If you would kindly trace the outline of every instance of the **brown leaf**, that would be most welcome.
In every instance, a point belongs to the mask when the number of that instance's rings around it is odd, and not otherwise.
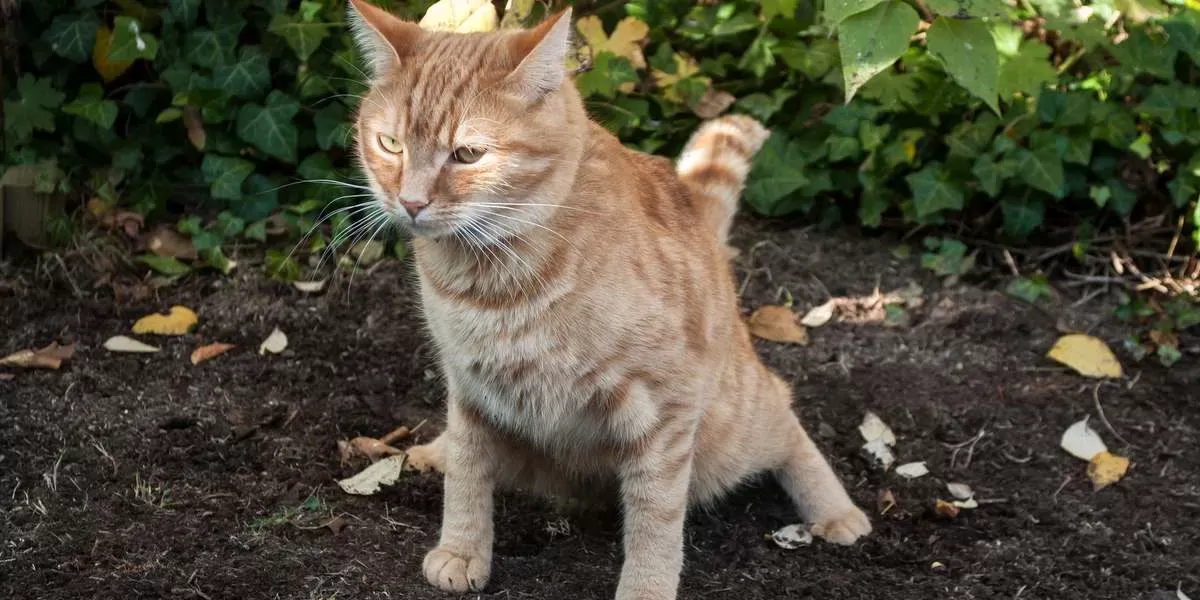
[[[877,506],[878,514],[882,516],[894,509],[897,503],[896,499],[893,493],[890,489],[884,489],[879,494],[877,498]]]
[[[711,119],[716,117],[723,113],[736,101],[736,97],[728,92],[716,89],[710,86],[702,96],[694,103],[691,106],[692,111],[698,116],[703,119]]]
[[[190,359],[192,364],[196,365],[216,357],[236,347],[234,344],[215,342],[196,348],[191,355]]]
[[[357,457],[365,457],[374,462],[385,456],[401,455],[403,452],[375,438],[360,436],[347,441],[338,441],[339,456],[343,464]]]
[[[206,134],[202,114],[198,108],[189,105],[184,107],[183,114],[183,119],[187,132],[188,139],[197,150],[204,151],[206,142]]]
[[[145,248],[154,254],[160,256],[167,256],[185,260],[194,260],[198,259],[198,254],[192,242],[188,237],[181,234],[172,227],[161,225],[143,237]]]
[[[1112,454],[1103,450],[1092,457],[1087,468],[1087,475],[1093,483],[1094,491],[1098,491],[1120,480],[1127,472],[1130,462],[1128,458]]]
[[[110,230],[121,228],[129,238],[136,238],[139,232],[144,225],[144,217],[139,213],[111,208],[98,198],[92,198],[87,205],[87,210],[101,225]]]
[[[750,334],[765,340],[803,345],[807,345],[809,341],[807,331],[800,323],[795,313],[789,307],[774,305],[767,305],[760,308],[753,313],[749,321]]]
[[[410,429],[406,426],[400,426],[380,438],[379,441],[385,444],[392,444],[398,441],[401,441],[408,438],[411,433]]]
[[[341,516],[336,516],[323,525],[330,530],[333,535],[338,535],[341,531],[347,525],[347,521]]]
[[[959,507],[949,502],[947,502],[941,499],[936,499],[935,509],[936,513],[940,516],[947,519],[952,519],[956,518],[960,511]]]
[[[24,368],[35,368],[56,370],[60,368],[61,364],[72,357],[76,348],[75,343],[64,346],[60,346],[57,342],[53,342],[49,345],[39,350],[24,349],[0,359],[0,366],[12,366]]]

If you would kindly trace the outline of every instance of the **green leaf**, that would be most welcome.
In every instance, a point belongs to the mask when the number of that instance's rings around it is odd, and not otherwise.
[[[1052,298],[1054,293],[1047,277],[1040,272],[1030,277],[1016,277],[1007,284],[1005,291],[1008,295],[1015,297],[1031,304],[1036,304],[1040,298]]]
[[[7,142],[19,144],[29,140],[35,130],[50,132],[55,130],[54,115],[52,111],[60,106],[65,98],[64,94],[54,89],[49,78],[39,79],[28,73],[21,76],[17,83],[17,101],[4,100],[4,123],[6,135],[10,138]]]
[[[156,37],[143,31],[143,24],[138,20],[130,17],[120,16],[115,19],[113,31],[107,56],[108,61],[133,61],[139,59],[153,60],[157,54],[159,43]]]
[[[774,216],[786,212],[784,200],[807,183],[809,179],[803,174],[804,152],[797,140],[790,140],[785,134],[774,132],[756,155],[748,179],[744,196],[747,203],[756,211],[763,215]]]
[[[1021,149],[1017,153],[1017,169],[1021,179],[1033,187],[1046,192],[1058,198],[1062,198],[1065,194],[1063,165],[1056,148],[1052,146],[1045,146],[1032,150]]]
[[[941,164],[934,162],[917,172],[907,176],[906,180],[912,192],[917,216],[922,219],[936,214],[945,210],[961,210],[965,203],[965,194],[957,185],[949,181],[949,175],[943,169]]]
[[[1034,198],[1021,200],[1006,197],[1001,204],[1005,234],[1016,239],[1025,237],[1041,226],[1044,218],[1044,204],[1040,198]]]
[[[1128,38],[1122,43],[1111,48],[1112,55],[1120,62],[1122,70],[1128,75],[1149,74],[1165,80],[1174,80],[1174,64],[1178,50],[1164,40],[1152,38],[1141,28],[1131,31]]]
[[[83,85],[80,90],[80,95],[73,101],[63,106],[63,112],[78,116],[104,129],[111,129],[118,115],[119,109],[117,103],[103,98],[103,89],[100,84],[91,83]]]
[[[576,84],[581,94],[585,97],[597,96],[610,99],[615,97],[621,85],[636,82],[638,78],[637,74],[629,60],[623,57],[619,57],[607,51],[599,52],[594,58],[591,70],[576,76]]]
[[[854,159],[861,155],[861,147],[858,139],[854,137],[836,136],[832,136],[826,141],[829,148],[829,161],[834,162],[849,159]]]
[[[291,118],[301,109],[297,100],[276,89],[268,97],[265,105],[250,104],[242,106],[238,113],[236,128],[239,137],[269,155],[289,163],[295,163],[297,159],[298,131]]]
[[[751,94],[738,99],[736,103],[737,107],[755,117],[761,121],[766,122],[783,108],[783,104],[797,92],[780,88],[770,94],[762,93]]]
[[[168,9],[174,20],[187,28],[189,28],[193,26],[197,18],[201,0],[168,0]]]
[[[811,80],[818,80],[824,76],[839,63],[838,46],[832,39],[820,38],[811,41],[808,45],[795,41],[783,41],[774,50],[775,54],[779,57],[792,69],[802,73]]]
[[[151,254],[144,254],[136,257],[137,261],[147,265],[153,270],[161,274],[169,276],[182,276],[192,271],[191,267],[170,256],[159,256]]]
[[[91,10],[84,10],[56,16],[41,38],[49,43],[53,51],[60,56],[77,63],[83,62],[89,59],[94,45],[97,31],[101,24],[99,20]]]
[[[1004,18],[1009,11],[1000,0],[929,0],[928,7],[938,15],[957,19],[978,18]]]
[[[1057,81],[1058,75],[1051,61],[1050,55],[1052,49],[1046,44],[1036,40],[1027,40],[1021,44],[1018,54],[1008,59],[1000,66],[997,81],[997,90],[1002,97],[1009,98],[1018,93],[1035,98],[1050,84]]]
[[[201,171],[205,182],[209,184],[213,199],[238,200],[242,198],[242,185],[245,180],[254,170],[254,164],[250,161],[239,158],[221,156],[216,154],[206,153],[202,162]]]
[[[276,14],[272,19],[268,27],[269,31],[283,38],[296,54],[301,61],[306,61],[316,50],[324,39],[328,36],[330,24],[317,22],[308,22],[286,14]]]
[[[774,49],[778,44],[779,39],[763,31],[742,54],[738,63],[739,68],[753,73],[757,77],[762,78],[776,63]]]
[[[1151,139],[1150,135],[1146,133],[1142,133],[1136,140],[1129,145],[1128,149],[1140,158],[1144,160],[1149,158],[1152,152],[1151,147]]]
[[[266,274],[273,279],[284,282],[289,283],[298,279],[300,275],[301,269],[299,263],[287,252],[277,249],[269,249],[266,254]]]
[[[1163,27],[1167,35],[1169,43],[1178,50],[1189,55],[1194,64],[1200,67],[1200,12],[1193,8],[1181,10],[1164,22]]]
[[[860,88],[875,75],[892,65],[908,48],[911,35],[915,32],[920,20],[915,10],[899,0],[889,0],[866,11],[845,18],[839,27],[839,46],[844,80],[845,98],[848,103]]]
[[[1004,182],[1016,174],[1016,162],[1009,159],[997,161],[989,154],[979,155],[972,166],[972,174],[976,176],[982,189],[991,197],[995,198],[999,196]]]
[[[333,102],[328,104],[314,115],[314,121],[317,144],[323,150],[328,150],[335,147],[345,148],[350,138],[350,134],[353,130],[353,126],[350,122],[345,107],[339,103]]]
[[[279,192],[280,186],[262,174],[256,173],[249,176],[244,185],[245,195],[241,201],[232,207],[236,214],[247,221],[257,221],[267,218],[279,207]]]
[[[225,275],[229,275],[237,265],[237,262],[232,260],[225,256],[220,246],[215,246],[199,252],[200,256],[204,263],[218,270]]]
[[[213,82],[214,86],[238,97],[245,98],[252,98],[261,95],[270,85],[270,76],[268,56],[257,46],[245,46],[240,50],[238,59],[231,63],[218,65],[213,71]]]
[[[1000,111],[997,99],[997,84],[999,60],[994,41],[986,24],[978,20],[961,20],[938,17],[927,32],[927,45],[930,52],[937,56],[951,76],[961,85],[974,95],[980,98],[999,115]]]
[[[185,52],[188,59],[195,65],[208,68],[214,68],[234,61],[236,46],[243,24],[230,24],[214,29],[197,29],[190,32],[187,39]]]
[[[911,72],[898,73],[890,69],[886,69],[873,77],[861,88],[859,95],[864,98],[877,101],[885,110],[896,112],[902,112],[920,104],[921,100],[918,95],[919,76]]]
[[[835,28],[845,19],[850,16],[862,13],[884,2],[884,0],[826,0],[823,13],[826,23]]]
[[[1073,134],[1068,137],[1068,145],[1067,150],[1063,156],[1065,162],[1086,166],[1090,163],[1093,147],[1093,141],[1089,136],[1082,134]]]
[[[227,211],[221,211],[218,215],[215,225],[216,233],[224,238],[229,239],[233,238],[241,234],[245,229],[246,225],[245,220]]]
[[[800,0],[761,0],[761,6],[762,16],[764,21],[769,21],[778,16],[782,16],[786,18],[792,18],[797,9]]]
[[[245,229],[243,233],[244,238],[260,242],[265,242],[267,237],[266,230],[267,221],[261,220],[248,225]]]
[[[967,247],[961,241],[950,239],[941,239],[927,238],[924,245],[932,251],[921,254],[921,261],[922,267],[931,270],[940,276],[962,275],[967,273],[973,268],[975,261],[975,256],[967,256]]]

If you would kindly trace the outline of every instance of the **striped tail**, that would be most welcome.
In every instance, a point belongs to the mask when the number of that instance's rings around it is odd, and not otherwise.
[[[754,155],[770,135],[770,131],[754,119],[744,115],[727,115],[702,124],[686,145],[677,164],[677,172],[681,180],[697,200],[704,206],[707,226],[715,233],[721,244],[725,244]]]

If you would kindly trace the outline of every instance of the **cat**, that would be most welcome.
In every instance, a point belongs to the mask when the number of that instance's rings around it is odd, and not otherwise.
[[[350,19],[370,66],[372,81],[356,118],[357,154],[378,206],[411,231],[422,306],[447,384],[447,427],[432,443],[408,449],[409,464],[444,472],[444,512],[439,544],[423,558],[423,575],[438,589],[479,592],[488,581],[493,557],[493,492],[503,485],[561,497],[610,490],[623,506],[624,561],[615,595],[618,600],[675,599],[683,560],[683,529],[688,506],[710,503],[754,474],[772,470],[816,535],[837,544],[851,544],[872,528],[793,413],[791,388],[761,364],[738,309],[726,239],[753,156],[770,133],[750,116],[725,116],[701,125],[674,166],[670,160],[631,151],[590,118],[565,66],[572,31],[570,7],[533,29],[469,34],[427,31],[363,0],[351,0]]]

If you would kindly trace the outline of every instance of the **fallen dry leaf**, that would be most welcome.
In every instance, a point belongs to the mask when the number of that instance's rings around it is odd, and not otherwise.
[[[960,511],[960,508],[952,503],[945,501],[941,499],[937,499],[935,505],[935,512],[942,517],[949,519],[953,519],[957,517]]]
[[[498,16],[494,5],[489,0],[440,0],[428,8],[419,25],[422,29],[449,31],[462,33],[481,32],[488,32],[496,30],[499,24]]]
[[[728,92],[720,90],[710,86],[700,98],[690,105],[692,110],[697,116],[703,119],[713,119],[725,112],[736,100],[735,96]]]
[[[1120,362],[1105,343],[1097,338],[1082,334],[1069,334],[1059,338],[1047,354],[1049,358],[1070,367],[1082,375],[1094,378],[1119,378],[1123,375]]]
[[[913,479],[921,477],[929,473],[929,469],[924,461],[906,463],[895,468],[895,473],[907,479]]]
[[[412,430],[406,426],[400,426],[378,439],[385,444],[392,444],[398,441],[406,439],[412,434]]]
[[[277,326],[266,339],[261,344],[259,350],[259,355],[264,355],[269,352],[273,354],[278,354],[282,352],[287,348],[288,342],[287,336]]]
[[[129,337],[119,335],[110,338],[104,342],[103,346],[107,349],[114,352],[129,353],[152,353],[161,351],[158,347],[149,345]]]
[[[979,504],[974,498],[969,498],[964,500],[954,500],[950,503],[956,507],[962,509],[973,509],[978,508]]]
[[[1181,583],[1177,585],[1177,593],[1176,591],[1177,600],[1191,600],[1182,590]]]
[[[141,318],[134,325],[132,331],[136,334],[152,334],[168,336],[179,336],[187,333],[198,323],[198,318],[195,312],[184,306],[177,305],[171,307],[168,315],[158,314],[152,314]]]
[[[1060,447],[1077,458],[1090,461],[1093,457],[1102,452],[1107,452],[1107,447],[1097,432],[1088,426],[1088,417],[1073,424],[1065,431],[1060,441]]]
[[[88,212],[93,216],[107,229],[121,229],[129,238],[136,238],[140,230],[144,225],[144,218],[141,214],[130,211],[114,209],[98,198],[92,198],[87,205]]]
[[[196,365],[216,357],[236,347],[234,344],[215,342],[196,348],[191,355],[190,359],[192,364]]]
[[[795,549],[812,544],[813,538],[812,534],[805,528],[803,524],[793,524],[784,527],[772,533],[770,538],[780,547],[789,550]]]
[[[325,523],[321,526],[328,528],[336,537],[345,527],[348,523],[346,519],[339,515]]]
[[[191,240],[171,227],[163,225],[156,228],[145,237],[144,242],[145,248],[155,255],[171,257],[184,260],[198,260],[198,254]]]
[[[368,458],[371,462],[375,462],[386,456],[395,456],[404,452],[379,439],[365,436],[359,436],[347,441],[338,441],[339,454],[342,462],[346,463],[359,456]]]
[[[876,503],[878,514],[882,516],[894,509],[897,503],[896,499],[893,493],[889,488],[881,491],[877,497],[877,503]]]
[[[872,459],[876,466],[887,472],[895,462],[896,458],[889,445],[882,439],[876,439],[866,443],[862,446],[862,450]]]
[[[25,368],[51,369],[55,370],[60,368],[62,362],[69,360],[74,354],[76,347],[75,343],[61,346],[56,342],[52,342],[47,346],[37,350],[26,349],[18,351],[0,359],[0,366],[9,366]]]
[[[184,107],[183,112],[183,121],[185,125],[188,139],[197,150],[204,151],[206,143],[206,133],[202,114],[200,110],[193,106],[189,105]]]
[[[834,314],[837,304],[835,300],[831,299],[826,302],[809,310],[801,320],[801,324],[807,327],[814,328],[823,326],[831,320]]]
[[[320,293],[325,287],[328,280],[320,280],[316,281],[294,281],[293,286],[298,290],[305,293]]]
[[[1119,481],[1126,473],[1130,463],[1129,459],[1106,451],[1102,451],[1094,455],[1090,460],[1086,473],[1093,484],[1094,491],[1098,491]]]
[[[11,373],[0,373],[0,381],[9,381],[15,378],[15,374]]]
[[[372,495],[378,492],[382,485],[390,485],[396,482],[401,475],[405,461],[405,455],[401,454],[386,458],[372,464],[352,477],[337,481],[338,485],[347,493],[358,495]]]
[[[946,487],[949,493],[955,498],[959,500],[968,500],[974,496],[974,491],[968,484],[951,482],[946,484]]]
[[[893,432],[887,424],[875,413],[869,411],[864,414],[863,419],[858,428],[864,440],[868,442],[878,439],[882,439],[887,445],[894,445],[896,442],[896,438]]]
[[[786,306],[768,305],[759,308],[750,316],[749,327],[751,334],[765,340],[803,345],[807,345],[809,341],[807,331],[800,324],[794,312]]]

